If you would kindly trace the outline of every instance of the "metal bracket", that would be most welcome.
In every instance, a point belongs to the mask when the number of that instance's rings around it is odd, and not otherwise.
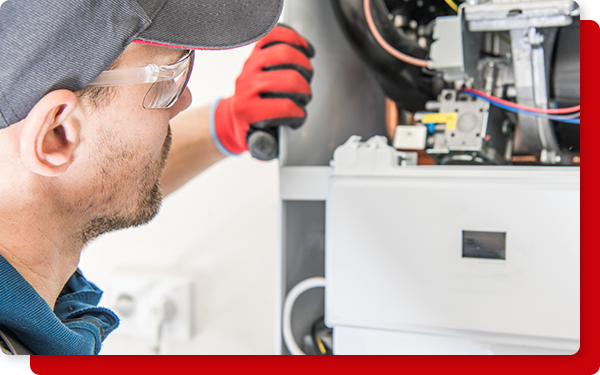
[[[543,35],[539,34],[535,27],[524,29],[516,29],[510,30],[512,55],[516,81],[517,97],[520,104],[533,107],[548,108],[548,93],[546,80],[544,50],[541,45],[543,41]],[[532,153],[541,153],[540,159],[543,163],[554,164],[558,162],[559,148],[549,119],[520,114],[519,120],[525,143]]]

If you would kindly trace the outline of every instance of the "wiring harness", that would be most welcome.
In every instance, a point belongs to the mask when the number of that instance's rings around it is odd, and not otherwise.
[[[472,96],[479,98],[503,109],[516,113],[545,118],[555,121],[574,124],[580,124],[580,105],[573,107],[566,108],[544,109],[521,105],[499,98],[495,97],[474,89],[464,88],[458,92],[463,92]]]

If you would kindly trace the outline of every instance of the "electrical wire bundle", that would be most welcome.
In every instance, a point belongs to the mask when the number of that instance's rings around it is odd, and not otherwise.
[[[580,124],[580,105],[573,107],[566,108],[546,109],[531,107],[522,105],[489,95],[483,92],[474,89],[464,88],[459,91],[475,97],[479,98],[505,110],[520,114],[522,114],[549,119],[555,121],[574,124]]]
[[[332,344],[332,330],[325,325],[324,320],[324,316],[322,316],[314,322],[312,326],[311,332],[311,336],[312,342],[315,352],[319,355],[333,355]]]
[[[412,65],[424,67],[432,67],[434,61],[420,59],[407,55],[390,45],[383,37],[380,33],[375,24],[370,7],[370,0],[363,0],[363,8],[368,26],[372,34],[380,46],[390,54],[396,58],[402,61]],[[452,0],[444,0],[455,12],[458,12],[458,5]]]
[[[483,92],[473,89],[465,88],[460,91],[479,98],[503,109],[511,112],[549,119],[554,121],[575,124],[580,124],[580,106],[557,109],[542,109],[520,105],[506,100],[488,95]],[[370,0],[363,0],[363,4],[366,20],[369,28],[374,37],[381,46],[383,48],[394,57],[409,64],[424,67],[432,67],[434,63],[430,60],[424,60],[409,56],[399,51],[393,47],[384,39],[376,28],[370,8]],[[452,0],[445,0],[448,5],[458,12],[458,5]]]

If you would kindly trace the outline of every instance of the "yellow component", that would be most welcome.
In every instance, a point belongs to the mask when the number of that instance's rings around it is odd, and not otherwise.
[[[445,0],[446,3],[456,12],[458,12],[458,7],[454,1],[450,0]]]
[[[326,350],[323,343],[322,343],[321,339],[317,336],[316,335],[316,340],[319,348],[322,354],[326,354]]]
[[[450,113],[441,113],[425,114],[421,122],[424,124],[428,124],[432,123],[437,124],[446,123],[446,130],[455,130],[457,123],[457,112],[452,112]]]

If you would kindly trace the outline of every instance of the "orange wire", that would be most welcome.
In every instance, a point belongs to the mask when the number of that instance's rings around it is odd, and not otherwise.
[[[364,11],[367,23],[371,32],[379,44],[389,53],[393,56],[400,60],[413,65],[424,67],[428,67],[430,62],[429,60],[424,60],[409,56],[399,51],[390,45],[382,36],[379,32],[375,25],[372,15],[370,7],[370,0],[364,0]]]

